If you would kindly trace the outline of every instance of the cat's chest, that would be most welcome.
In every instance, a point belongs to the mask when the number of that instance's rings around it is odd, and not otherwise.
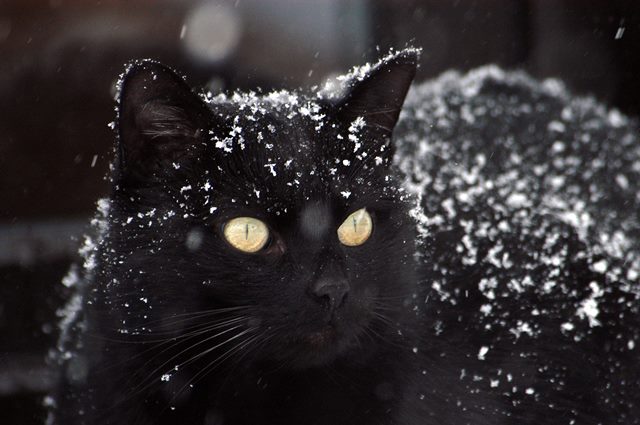
[[[403,372],[394,371],[399,375],[393,376],[382,372],[385,368],[373,368],[365,370],[346,370],[339,367],[329,367],[313,371],[304,371],[281,373],[272,371],[265,373],[261,370],[250,370],[239,371],[239,375],[231,378],[211,399],[210,411],[215,413],[220,420],[220,424],[248,425],[269,424],[323,424],[350,425],[376,423],[396,423],[396,417],[405,393]]]

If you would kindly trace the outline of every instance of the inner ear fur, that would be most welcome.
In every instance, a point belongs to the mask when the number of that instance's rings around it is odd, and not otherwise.
[[[147,60],[133,63],[128,68],[122,80],[119,101],[118,133],[119,137],[119,163],[122,171],[135,174],[146,173],[159,166],[166,166],[169,161],[174,161],[186,152],[189,146],[198,140],[206,123],[208,108],[202,99],[188,87],[182,78],[169,68],[155,61]]]

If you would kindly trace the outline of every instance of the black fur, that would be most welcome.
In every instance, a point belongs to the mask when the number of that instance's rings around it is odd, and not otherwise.
[[[60,385],[54,395],[49,423],[70,424],[586,424],[640,423],[640,368],[638,364],[638,288],[633,255],[638,254],[638,182],[640,156],[634,123],[612,126],[595,104],[582,111],[568,99],[536,85],[526,78],[477,78],[476,86],[457,77],[443,78],[438,92],[426,86],[412,93],[392,144],[390,139],[416,68],[417,51],[407,50],[389,56],[366,72],[354,73],[345,83],[346,93],[211,96],[195,95],[174,72],[150,60],[132,64],[122,79],[118,120],[119,150],[112,177],[113,191],[96,223],[99,235],[85,247],[86,265],[67,314],[56,357],[61,371]],[[562,212],[548,210],[549,170],[539,173],[536,167],[573,156],[587,163],[604,147],[614,149],[624,141],[630,149],[613,153],[603,178],[571,171],[569,163],[556,171],[577,189],[557,189],[559,199],[586,198],[578,210],[601,220],[600,230],[612,236],[620,226],[627,241],[620,259],[605,250],[587,225],[585,234]],[[225,223],[238,215],[256,217],[267,223],[272,234],[267,246],[256,254],[241,253],[230,246],[221,232]],[[350,213],[364,207],[373,215],[372,237],[360,247],[346,247],[339,243],[335,230]],[[560,152],[548,127],[574,106],[582,114],[574,129],[563,123],[567,147]],[[319,280],[341,283],[349,292],[337,308],[312,290]],[[610,194],[611,182],[620,172],[627,175],[625,191]],[[597,135],[607,133],[592,144],[571,144],[585,134]],[[600,124],[599,130],[588,128],[589,119]],[[611,216],[623,204],[628,212]]]

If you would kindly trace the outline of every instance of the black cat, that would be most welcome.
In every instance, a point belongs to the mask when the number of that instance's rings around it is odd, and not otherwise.
[[[95,237],[86,240],[84,271],[69,275],[65,283],[78,287],[63,317],[61,342],[53,355],[61,370],[58,388],[48,400],[51,424],[625,424],[640,423],[640,366],[638,362],[638,309],[640,154],[636,124],[588,100],[573,100],[555,83],[541,85],[524,76],[489,68],[461,77],[452,73],[412,90],[392,142],[391,137],[416,68],[417,50],[407,49],[343,77],[340,93],[326,89],[307,95],[285,92],[215,96],[194,94],[172,71],[153,61],[134,62],[122,77],[119,97],[118,148],[109,200],[100,201]]]

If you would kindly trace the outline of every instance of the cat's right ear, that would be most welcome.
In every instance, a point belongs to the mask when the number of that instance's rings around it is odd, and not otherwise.
[[[119,96],[119,111],[117,124],[119,140],[118,164],[121,174],[128,177],[145,179],[155,175],[164,174],[163,169],[169,167],[188,151],[189,147],[202,137],[202,133],[207,124],[208,108],[202,99],[190,89],[183,79],[170,69],[155,61],[145,60],[130,64],[121,81]]]

